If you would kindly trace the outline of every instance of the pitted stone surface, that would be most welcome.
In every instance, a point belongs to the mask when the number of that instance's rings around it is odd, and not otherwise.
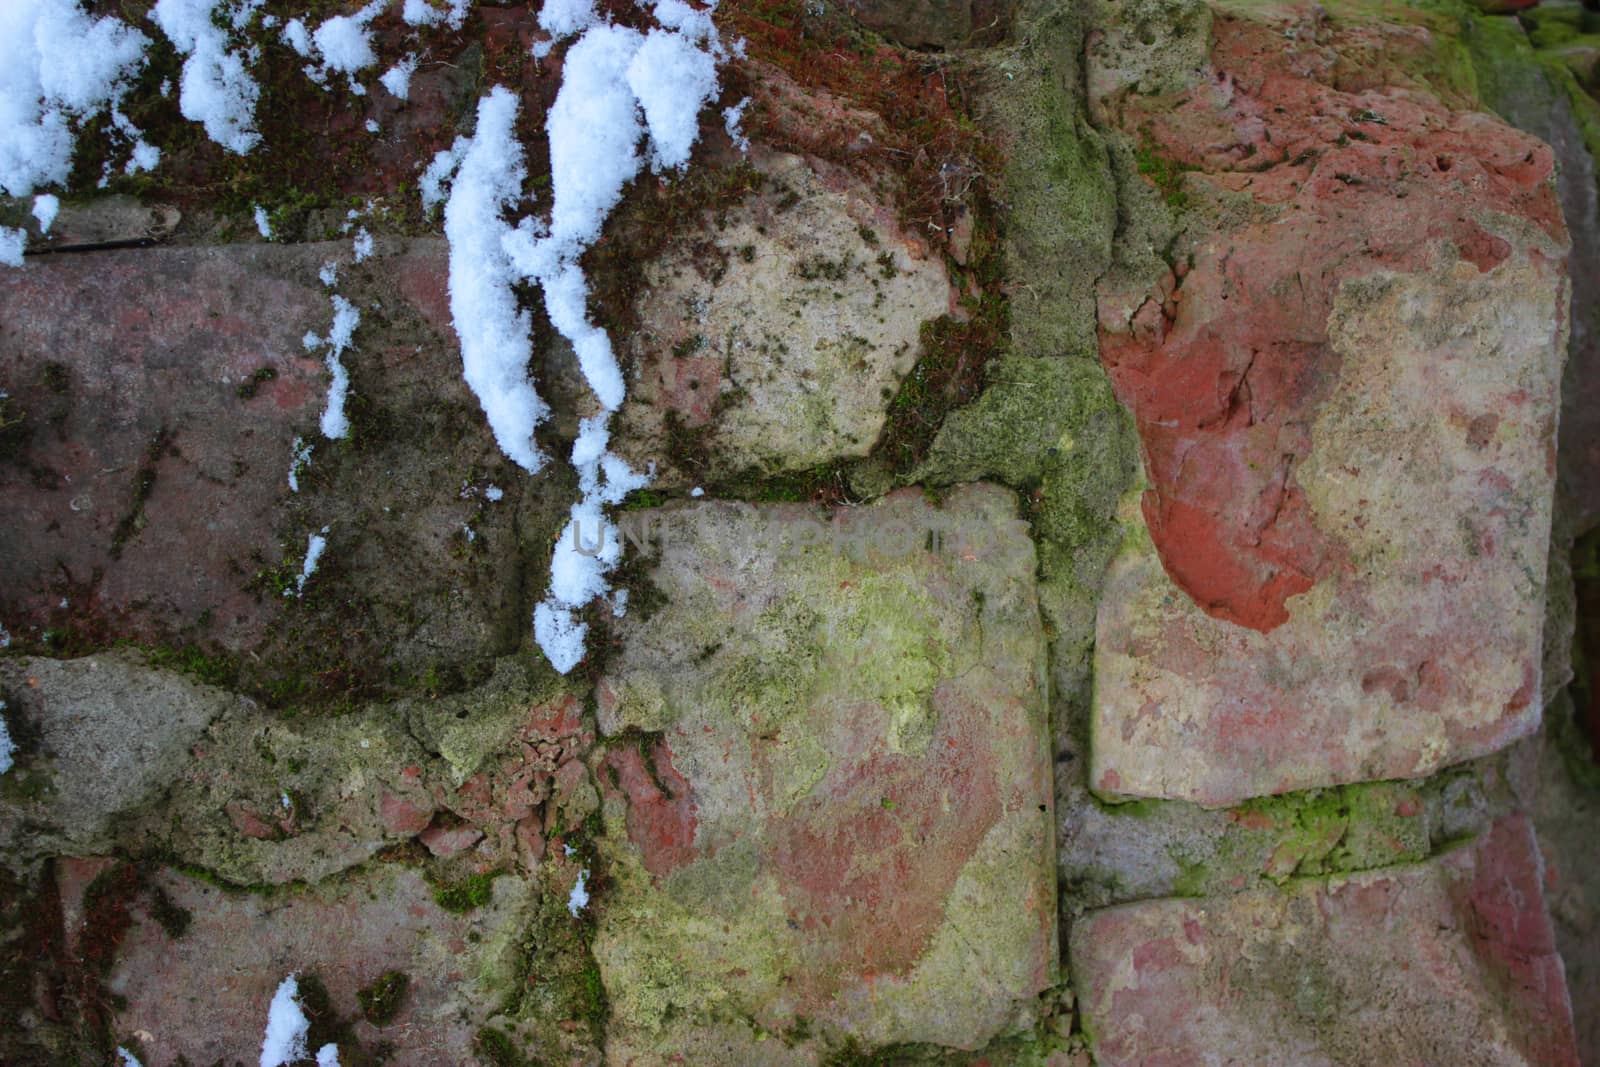
[[[379,237],[373,256],[355,265],[350,243],[176,247],[30,258],[23,269],[0,272],[0,385],[8,423],[22,413],[0,458],[0,486],[15,520],[0,544],[0,619],[20,639],[38,643],[52,629],[102,641],[120,638],[258,653],[257,670],[336,644],[365,666],[387,659],[406,673],[508,650],[521,638],[520,540],[565,511],[560,489],[535,489],[502,459],[463,380],[448,310],[446,243]],[[322,350],[307,352],[302,339],[329,330],[334,292],[353,302],[363,315],[343,362],[351,374],[349,437],[331,442],[317,432],[329,389]],[[283,595],[283,576],[298,574],[309,534],[327,526],[328,547],[305,598]],[[331,290],[317,276],[323,263],[337,264],[340,280]],[[296,440],[311,448],[309,463],[296,465]],[[484,495],[491,483],[505,494],[495,503]]]
[[[885,421],[888,401],[919,355],[922,324],[948,311],[952,294],[944,266],[863,185],[837,168],[787,155],[757,151],[751,156],[764,178],[761,189],[704,234],[677,243],[659,260],[644,267],[648,283],[641,306],[641,328],[628,339],[636,367],[619,422],[619,450],[639,467],[655,463],[661,485],[713,481],[750,470],[796,471],[870,452]]]
[[[1131,532],[1108,577],[1098,619],[1091,781],[1100,791],[1178,798],[1218,807],[1252,796],[1375,778],[1414,777],[1498,748],[1536,728],[1558,384],[1566,340],[1566,249],[1549,148],[1484,115],[1452,110],[1416,90],[1344,87],[1331,32],[1300,11],[1216,20],[1210,63],[1181,94],[1103,98],[1100,107],[1179,168],[1190,207],[1177,267],[1146,291],[1109,289],[1101,294],[1102,358],[1141,432],[1148,483],[1141,501],[1124,512]]]
[[[327,990],[330,1010],[349,1026],[340,1052],[343,1062],[367,1062],[369,1051],[388,1044],[386,1062],[397,1067],[470,1067],[480,1062],[472,1050],[473,1035],[499,1007],[481,996],[480,977],[513,968],[515,945],[496,932],[526,918],[530,893],[517,879],[499,879],[488,907],[463,916],[440,909],[419,871],[387,865],[337,888],[305,891],[277,898],[229,892],[169,870],[156,874],[154,883],[172,906],[188,912],[191,919],[181,937],[174,938],[139,905],[106,987],[120,999],[114,1023],[117,1034],[136,1035],[145,1067],[174,1067],[186,1063],[258,1063],[269,1007],[278,984],[292,972],[314,976]],[[388,972],[402,972],[410,980],[395,1017],[380,1028],[362,1018],[357,993]]]
[[[1034,553],[1009,492],[980,486],[957,490],[937,508],[915,493],[894,494],[879,505],[821,516],[803,507],[706,504],[654,512],[661,553],[652,576],[667,602],[649,621],[622,620],[620,652],[598,689],[601,729],[616,738],[600,772],[613,880],[594,947],[612,1007],[608,1049],[623,1062],[656,1063],[687,1051],[697,1063],[749,1062],[728,1051],[703,1060],[707,1026],[726,1026],[731,1048],[755,1041],[750,1023],[781,1034],[808,1018],[816,1036],[871,1046],[919,1040],[972,1049],[1030,1008],[1029,999],[1050,982],[1055,949],[1043,646],[1034,588]],[[805,1062],[802,1047],[773,1062]],[[626,730],[661,731],[632,741]],[[930,530],[946,531],[930,552]]]
[[[1466,1063],[1512,1067],[1577,1067],[1568,994],[1541,890],[1538,846],[1526,817],[1510,815],[1476,842],[1423,865],[1297,883],[1285,891],[1269,890],[1204,899],[1151,901],[1093,912],[1073,926],[1071,968],[1097,1061],[1104,1067],[1245,1063],[1266,1067],[1332,1067],[1336,1065]]]

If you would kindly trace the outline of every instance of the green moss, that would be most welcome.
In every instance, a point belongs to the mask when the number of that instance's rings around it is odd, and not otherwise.
[[[434,884],[432,889],[435,902],[445,910],[456,913],[470,912],[489,903],[493,895],[493,882],[500,872],[493,871],[470,875],[458,881]]]
[[[499,1029],[492,1027],[484,1027],[477,1032],[473,1044],[473,1050],[480,1060],[495,1067],[527,1067],[528,1062],[509,1036]]]
[[[1542,50],[1558,49],[1600,34],[1600,13],[1591,11],[1577,3],[1565,4],[1542,4],[1518,13],[1517,22],[1526,29],[1528,40],[1535,49]]]
[[[670,498],[665,494],[656,490],[641,489],[628,494],[617,507],[615,511],[624,512],[654,508],[664,505]]]
[[[1089,122],[1083,108],[1081,62],[1085,6],[1040,4],[1018,29],[1015,47],[995,50],[981,61],[991,68],[987,81],[994,88],[983,97],[982,118],[1011,146],[1004,170],[1004,194],[1008,207],[1004,236],[1006,273],[1027,284],[1017,286],[1009,327],[1010,350],[1021,356],[1093,355],[1098,351],[1094,284],[1110,265],[1117,218],[1117,196],[1103,139]]]
[[[849,496],[850,463],[839,461],[800,471],[770,473],[757,470],[742,472],[713,482],[707,491],[714,497],[761,503],[809,503],[825,507],[841,503]]]
[[[901,384],[888,405],[887,421],[872,454],[896,473],[908,473],[924,458],[948,414],[973,400],[979,394],[989,362],[999,356],[1006,343],[1010,316],[1010,301],[997,293],[967,299],[963,317],[945,315],[923,324],[920,340],[921,356]]]
[[[246,400],[253,399],[263,384],[276,379],[277,373],[275,368],[268,366],[263,366],[254,371],[245,381],[236,387],[236,395],[241,399]]]
[[[208,652],[196,645],[174,646],[159,646],[149,649],[147,658],[150,666],[180,672],[205,684],[221,687],[231,687],[238,676],[238,663],[235,658],[224,652]]]
[[[1230,810],[1230,815],[1243,829],[1263,825],[1251,854],[1252,863],[1259,866],[1261,844],[1270,846],[1264,867],[1250,872],[1280,883],[1293,878],[1348,872],[1427,858],[1431,848],[1425,819],[1397,814],[1403,806],[1422,802],[1410,784],[1380,781],[1253,799]],[[1223,865],[1242,854],[1246,834],[1236,830],[1220,851]]]
[[[1154,184],[1169,207],[1175,211],[1180,211],[1186,206],[1188,198],[1182,189],[1182,175],[1197,168],[1169,158],[1162,154],[1147,128],[1142,131],[1135,150],[1137,172]]]
[[[134,479],[131,504],[114,529],[110,547],[110,554],[113,559],[119,559],[126,546],[145,526],[144,509],[157,481],[157,465],[171,448],[173,435],[169,428],[163,426],[153,434],[147,445],[143,459]]]
[[[17,458],[25,449],[29,442],[31,435],[26,412],[12,396],[0,396],[0,459],[9,460]]]
[[[160,886],[150,886],[148,893],[148,909],[151,916],[162,928],[169,937],[175,940],[181,938],[187,930],[192,920],[192,915],[188,910],[175,903],[167,893]]]
[[[400,1010],[409,987],[410,977],[401,971],[387,971],[372,983],[356,992],[362,1015],[375,1026],[384,1026],[393,1020]]]
[[[1137,440],[1129,417],[1113,395],[1108,378],[1097,362],[1069,359],[1035,359],[1012,356],[992,365],[984,392],[975,403],[950,415],[914,477],[937,486],[994,477],[1028,494],[1043,578],[1058,585],[1064,595],[1091,596],[1119,540],[1115,518],[1117,504],[1137,470]]]
[[[40,383],[47,392],[58,396],[67,393],[70,387],[71,375],[69,368],[65,364],[54,361],[48,361],[42,367],[40,373]]]

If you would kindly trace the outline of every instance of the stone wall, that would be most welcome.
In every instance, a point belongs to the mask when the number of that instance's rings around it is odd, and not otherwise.
[[[309,1056],[330,1043],[342,1064],[530,1064],[1600,1064],[1600,715],[1584,649],[1597,648],[1595,390],[1600,18],[1558,0],[1506,15],[1460,5],[1193,1],[724,0],[713,16],[730,52],[689,169],[635,179],[584,257],[591,320],[611,337],[628,383],[611,447],[652,481],[615,504],[616,593],[583,609],[588,654],[566,673],[545,659],[531,622],[585,475],[557,461],[531,473],[504,455],[463,375],[449,240],[414,188],[432,153],[471,133],[478,98],[502,84],[520,100],[528,212],[550,209],[551,164],[542,134],[566,53],[542,51],[538,4],[484,3],[419,30],[389,4],[370,21],[381,64],[421,54],[408,95],[318,87],[263,17],[350,15],[356,5],[268,3],[233,30],[258,48],[260,149],[241,157],[208,142],[160,90],[182,58],[158,43],[124,106],[164,153],[155,172],[101,175],[113,133],[90,122],[48,233],[20,199],[0,201],[0,224],[28,228],[24,264],[0,272],[0,711],[15,753],[0,779],[0,1056],[13,1064],[257,1062],[274,990],[297,973]],[[604,405],[529,285],[530,377],[551,409],[535,444],[564,459]],[[333,293],[361,312],[348,348],[350,435],[321,435]],[[604,3],[605,18],[636,25],[633,5]]]

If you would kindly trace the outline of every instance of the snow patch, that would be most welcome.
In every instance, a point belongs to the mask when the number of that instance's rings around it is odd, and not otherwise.
[[[351,92],[364,96],[365,90],[355,79],[356,72],[376,64],[377,57],[372,45],[370,24],[385,8],[387,0],[373,0],[353,15],[333,16],[321,23],[311,35],[311,42],[320,60],[319,74],[335,73],[346,75]]]
[[[272,240],[273,232],[268,214],[262,206],[256,205],[253,210],[254,220],[258,232],[263,239]]]
[[[213,0],[159,0],[150,15],[180,54],[186,57],[180,81],[180,111],[188,120],[202,123],[209,138],[235,154],[249,153],[261,139],[254,127],[254,111],[261,91],[246,67],[246,52],[228,49],[228,35],[213,19],[213,11],[223,14],[236,29],[241,25],[239,18],[253,10],[252,4],[220,4]]]
[[[539,25],[557,41],[577,34],[589,28],[599,21],[594,0],[546,0],[538,16]]]
[[[93,20],[72,0],[7,0],[0,4],[0,185],[9,196],[26,197],[38,186],[65,182],[69,175],[74,138],[73,127],[117,103],[129,87],[134,72],[143,64],[148,37],[111,16]]]
[[[410,26],[431,27],[443,24],[453,30],[459,30],[464,23],[471,4],[471,0],[448,0],[448,6],[441,10],[428,0],[405,0],[402,12],[402,19]]]
[[[478,103],[476,129],[472,138],[458,138],[452,149],[436,157],[423,180],[424,205],[428,205],[450,172],[455,172],[445,210],[445,231],[449,244],[449,287],[452,317],[460,342],[465,380],[478,398],[498,445],[509,458],[532,474],[546,462],[533,440],[534,431],[550,411],[535,390],[526,370],[531,357],[531,317],[519,308],[513,286],[515,275],[502,241],[509,230],[501,214],[520,199],[525,176],[522,150],[513,131],[519,103],[515,94],[498,85]]]
[[[328,335],[324,339],[308,333],[303,342],[309,351],[321,346],[329,349],[324,361],[331,375],[327,406],[321,417],[320,426],[322,433],[330,439],[339,439],[348,435],[349,423],[344,409],[350,384],[348,372],[342,361],[342,355],[350,347],[353,334],[360,321],[360,311],[342,296],[335,295],[331,298],[334,311],[334,319]]]
[[[340,1067],[340,1062],[338,1056],[338,1050],[335,1044],[329,1043],[321,1047],[316,1054],[316,1061],[317,1067]]]
[[[281,32],[282,39],[300,56],[304,58],[311,58],[313,54],[313,47],[310,32],[300,18],[292,18],[284,26]]]
[[[0,265],[20,268],[24,261],[24,250],[27,235],[25,229],[0,227]]]
[[[290,974],[279,986],[269,1007],[269,1016],[259,1060],[260,1067],[283,1067],[306,1057],[309,1022],[298,1001],[299,994],[296,974]]]
[[[384,88],[399,100],[408,100],[411,79],[417,68],[419,58],[414,54],[410,54],[387,70],[379,79]]]
[[[742,128],[742,121],[745,110],[752,101],[747,95],[736,104],[724,109],[722,113],[724,121],[724,129],[734,146],[742,153],[748,153],[750,146],[749,140]]]
[[[652,145],[652,166],[655,171],[682,170],[687,167],[690,153],[699,133],[698,116],[703,107],[713,99],[718,91],[716,59],[679,33],[651,30],[628,67],[627,80],[644,113]]]
[[[0,774],[6,774],[14,765],[14,758],[16,750],[16,746],[10,735],[8,725],[4,717],[0,715]],[[6,701],[0,701],[0,712],[7,707]]]
[[[308,545],[301,572],[297,580],[294,593],[296,597],[302,596],[305,584],[316,570],[326,546],[326,535],[330,528],[324,525],[320,532],[309,536]]]
[[[580,870],[575,884],[569,895],[568,906],[569,913],[575,917],[589,904],[590,896],[586,887],[586,880],[590,871],[586,868]]]
[[[610,415],[621,406],[626,388],[608,335],[588,319],[589,288],[579,258],[599,237],[605,221],[645,163],[640,146],[648,147],[651,168],[659,173],[686,168],[699,131],[699,114],[718,92],[717,66],[728,56],[708,13],[678,0],[659,0],[651,6],[660,25],[645,32],[599,21],[590,0],[546,0],[539,23],[556,41],[581,32],[562,60],[562,84],[545,122],[551,157],[553,201],[549,221],[525,218],[502,236],[503,250],[523,280],[540,284],[551,324],[572,343],[584,376],[604,410],[583,422],[571,455],[582,493],[553,552],[549,595],[535,608],[535,637],[556,670],[566,673],[582,659],[587,628],[574,614],[586,604],[611,592],[607,577],[621,557],[621,537],[604,510],[650,480],[607,451]],[[614,599],[613,610],[626,611],[626,599]],[[548,43],[534,54],[548,53]]]
[[[299,493],[299,475],[310,465],[313,448],[312,444],[297,436],[294,440],[292,447],[291,462],[287,477],[290,492]]]
[[[59,198],[52,194],[41,194],[34,197],[32,208],[31,212],[38,223],[42,235],[48,232],[59,213],[60,203]]]
[[[373,254],[375,243],[370,233],[363,226],[358,231],[353,243],[354,257],[354,262],[361,263]]]

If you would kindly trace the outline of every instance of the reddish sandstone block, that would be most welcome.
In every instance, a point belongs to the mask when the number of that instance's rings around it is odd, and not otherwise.
[[[1096,789],[1225,805],[1250,796],[1377,778],[1413,777],[1499,748],[1536,728],[1559,377],[1566,340],[1566,247],[1550,148],[1488,117],[1384,80],[1429,43],[1412,27],[1325,28],[1316,13],[1284,8],[1215,16],[1208,60],[1175,95],[1125,93],[1139,46],[1112,38],[1095,52],[1098,109],[1182,172],[1187,207],[1177,272],[1101,292],[1101,356],[1142,437],[1147,487],[1124,513],[1131,535],[1109,573],[1098,616],[1091,780]],[[1382,58],[1366,78],[1350,78],[1341,57],[1364,50]]]
[[[1329,1067],[1333,1065],[1466,1063],[1512,1067],[1577,1067],[1571,1006],[1540,884],[1541,866],[1530,823],[1521,815],[1502,818],[1480,840],[1426,863],[1217,898],[1144,902],[1096,911],[1075,924],[1069,936],[1072,972],[1097,1062],[1106,1067],[1166,1067],[1227,1061],[1272,1067]]]

